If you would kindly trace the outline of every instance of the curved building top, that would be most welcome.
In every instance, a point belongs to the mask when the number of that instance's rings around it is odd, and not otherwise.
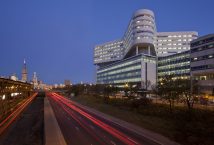
[[[136,11],[135,12],[133,15],[133,17],[137,16],[141,14],[148,14],[154,17],[154,15],[153,11],[152,11],[148,9],[140,9]]]
[[[164,56],[177,53],[191,49],[190,48],[190,42],[195,39],[196,39],[198,35],[197,32],[190,31],[180,32],[157,32],[154,12],[148,9],[139,9],[133,13],[132,17],[129,23],[124,35],[121,40],[111,42],[95,46],[94,53],[94,64],[98,64],[98,65],[111,63],[120,60],[140,54],[143,54],[155,56]]]
[[[134,13],[132,18],[129,24],[126,32],[123,39],[124,39],[124,57],[127,57],[135,55],[139,53],[144,53],[150,55],[156,55],[154,44],[155,40],[156,32],[156,27],[154,14],[151,10],[145,9],[142,9],[138,10]]]

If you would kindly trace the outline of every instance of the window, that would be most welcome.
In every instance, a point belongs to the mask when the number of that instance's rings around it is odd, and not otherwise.
[[[214,55],[209,55],[208,58],[212,58],[213,56]]]
[[[212,44],[208,46],[208,48],[212,48],[214,45],[214,44]]]

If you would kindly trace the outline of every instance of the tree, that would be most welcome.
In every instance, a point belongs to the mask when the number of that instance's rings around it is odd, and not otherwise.
[[[191,80],[189,79],[179,79],[177,80],[178,84],[178,89],[179,93],[182,97],[182,98],[186,104],[189,110],[193,108],[194,103],[195,99],[195,95],[198,93],[197,84],[198,83],[194,82],[192,83],[193,87],[192,85],[192,91],[194,92],[191,92]]]
[[[104,95],[107,95],[108,96],[113,94],[117,92],[118,90],[118,88],[111,85],[106,85],[104,89]]]
[[[163,77],[161,81],[158,82],[157,90],[158,88],[158,94],[161,98],[166,100],[169,104],[170,110],[170,112],[172,112],[172,108],[174,105],[174,101],[179,98],[179,93],[177,89],[178,81],[177,82],[174,75],[167,75]]]

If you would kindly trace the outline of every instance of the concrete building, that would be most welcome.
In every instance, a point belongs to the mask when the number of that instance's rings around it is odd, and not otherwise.
[[[34,89],[38,88],[38,80],[36,72],[34,72],[33,75],[32,81],[34,88]]]
[[[118,86],[123,86],[128,84],[131,85],[139,85],[143,88],[147,89],[149,85],[146,84],[156,84],[156,55],[154,43],[155,41],[156,30],[154,14],[152,11],[143,9],[144,10],[139,10],[135,12],[129,24],[126,32],[122,40],[118,41],[114,41],[111,43],[104,43],[106,44],[96,46],[94,50],[95,56],[100,55],[100,60],[96,57],[94,57],[94,62],[97,66],[97,83],[106,84],[114,84]],[[106,48],[106,45],[111,48],[108,48],[108,55],[102,54],[104,48]]]
[[[175,54],[180,53],[184,51],[190,50],[190,42],[198,37],[198,33],[197,32],[193,32],[189,31],[191,32],[158,32],[157,35],[156,47],[157,55],[161,57]]]
[[[26,82],[27,82],[28,78],[27,77],[27,68],[26,61],[24,59],[24,64],[22,70],[22,77],[21,81]]]
[[[9,77],[11,78],[9,79],[16,81],[18,81],[18,78],[15,73]]]
[[[199,88],[199,92],[202,93],[210,95],[214,95],[214,34],[208,34],[210,35],[203,36],[197,39],[192,41],[191,44],[190,56],[191,60],[190,67],[191,65],[191,75],[192,79],[197,80],[197,83]]]
[[[130,21],[127,29],[122,39],[106,43],[100,45],[96,45],[94,49],[94,63],[97,68],[96,79],[98,84],[112,84],[123,87],[125,84],[138,85],[145,89],[152,89],[149,86],[156,84],[157,77],[156,68],[156,64],[157,56],[165,56],[182,52],[190,49],[190,44],[189,42],[197,37],[197,32],[157,32],[154,13],[150,10],[144,9],[140,9],[135,12],[132,17]]]
[[[69,80],[64,80],[64,85],[67,86],[71,86],[71,81]]]
[[[97,64],[101,65],[102,64],[106,64],[117,61],[117,60],[121,60],[123,56],[123,41],[121,40],[115,40],[117,41],[108,42],[104,44],[95,46],[94,51],[94,63]]]

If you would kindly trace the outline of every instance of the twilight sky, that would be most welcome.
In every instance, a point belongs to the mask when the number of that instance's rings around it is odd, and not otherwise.
[[[134,11],[141,8],[151,9],[155,13],[157,29],[159,31],[198,31],[200,36],[214,32],[214,0],[124,0],[0,0],[0,76],[7,76],[16,73],[20,79],[24,57],[26,60],[30,79],[32,78],[33,72],[37,72],[39,78],[48,84],[59,83],[63,83],[65,79],[69,79],[75,83],[82,81],[85,82],[94,82],[95,78],[95,68],[93,64],[93,49],[94,45],[121,38],[126,30],[129,21]]]

